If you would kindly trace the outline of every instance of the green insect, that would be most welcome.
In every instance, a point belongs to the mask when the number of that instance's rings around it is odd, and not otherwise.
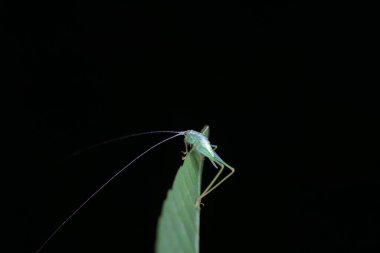
[[[215,168],[218,168],[217,163],[220,167],[219,171],[211,182],[201,194],[197,199],[195,206],[198,207],[201,203],[202,198],[203,198],[216,188],[234,173],[235,169],[222,160],[218,154],[215,151],[217,147],[216,145],[211,145],[207,137],[202,133],[193,130],[189,130],[184,132],[184,139],[186,151],[183,152],[186,156],[182,158],[184,160],[190,153],[194,151],[199,153],[205,157],[207,157]],[[230,173],[227,175],[217,183],[216,182],[219,177],[223,171],[224,167],[230,168]],[[189,152],[188,150],[188,145],[193,146]],[[207,126],[204,131],[208,130]]]
[[[161,141],[147,149],[122,168],[101,186],[81,204],[78,208],[74,210],[72,214],[58,226],[56,230],[54,230],[35,253],[39,253],[45,246],[77,212],[95,196],[116,177],[147,153],[157,147],[166,142],[179,136],[184,136],[185,149],[182,153],[186,156],[181,157],[184,161],[187,156],[193,152],[197,152],[203,156],[208,158],[214,167],[218,168],[218,164],[220,167],[219,171],[206,188],[198,197],[195,203],[196,208],[200,207],[202,199],[221,184],[235,172],[234,168],[223,161],[215,151],[217,147],[216,145],[212,145],[205,134],[209,130],[209,126],[205,126],[201,133],[193,130],[179,131],[153,131],[134,134],[117,138],[102,142],[79,151],[73,154],[72,157],[89,150],[99,146],[132,137],[150,134],[163,133],[172,133],[176,134]],[[230,173],[228,174],[222,179],[217,182],[225,167],[230,168]],[[191,149],[187,150],[190,145]]]

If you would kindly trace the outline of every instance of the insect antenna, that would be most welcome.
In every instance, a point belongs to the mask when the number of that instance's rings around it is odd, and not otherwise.
[[[136,133],[119,137],[115,138],[100,142],[95,144],[79,150],[69,155],[65,160],[68,160],[73,158],[83,153],[99,147],[104,145],[109,144],[123,140],[134,137],[152,134],[163,133],[169,133],[182,134],[185,132],[183,131],[150,131],[146,132]]]
[[[73,211],[73,213],[66,218],[50,235],[43,243],[38,249],[35,253],[39,253],[46,245],[61,229],[73,216],[95,196],[106,186],[125,170],[130,166],[137,160],[142,157],[150,151],[162,144],[181,135],[185,132],[176,132],[177,134],[163,140],[157,143],[146,150],[135,158],[121,169],[109,179],[101,186],[91,195],[78,207]],[[151,133],[155,133],[153,132],[147,132],[145,133],[135,134],[131,136],[135,136],[140,135]]]

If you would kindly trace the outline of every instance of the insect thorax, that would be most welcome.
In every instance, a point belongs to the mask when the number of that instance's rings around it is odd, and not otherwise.
[[[185,142],[186,142],[192,145],[197,142],[199,142],[203,140],[207,140],[207,137],[200,133],[193,130],[188,130],[190,131],[186,131],[185,136]]]

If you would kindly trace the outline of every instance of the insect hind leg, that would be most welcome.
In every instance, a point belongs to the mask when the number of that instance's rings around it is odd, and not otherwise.
[[[211,182],[206,188],[203,192],[197,199],[195,206],[198,207],[200,206],[201,202],[202,199],[207,195],[214,190],[219,186],[232,175],[235,171],[235,169],[229,166],[226,166],[231,170],[229,174],[227,175],[217,183],[214,185],[217,180],[221,174],[225,166],[222,164],[218,164],[221,166],[220,170]]]

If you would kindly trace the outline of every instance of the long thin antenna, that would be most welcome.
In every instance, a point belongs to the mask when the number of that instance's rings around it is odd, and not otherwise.
[[[39,253],[45,246],[61,229],[78,211],[85,205],[96,195],[106,186],[116,177],[120,174],[137,160],[153,149],[162,144],[172,139],[181,135],[185,132],[180,132],[175,135],[168,138],[152,146],[145,151],[139,155],[125,166],[121,169],[108,180],[89,197],[76,209],[74,211],[69,217],[64,220],[62,224],[58,226],[56,230],[54,230],[51,234],[44,242],[40,247],[35,253]]]
[[[79,155],[85,152],[101,146],[119,141],[133,137],[151,134],[162,133],[177,133],[175,134],[184,133],[181,131],[147,131],[149,132],[144,132],[127,135],[111,139],[104,141],[98,143],[85,148],[77,151],[69,155],[66,159],[70,159]]]

